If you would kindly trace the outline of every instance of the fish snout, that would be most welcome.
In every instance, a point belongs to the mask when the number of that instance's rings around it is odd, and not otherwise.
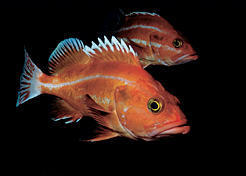
[[[152,138],[158,138],[166,136],[174,135],[179,134],[186,134],[190,131],[190,127],[191,126],[187,125],[187,121],[186,117],[182,111],[176,106],[174,107],[176,108],[168,108],[171,110],[166,113],[166,118],[163,119],[163,121],[158,122],[152,125],[152,128],[149,128],[150,130],[148,134],[149,137]]]

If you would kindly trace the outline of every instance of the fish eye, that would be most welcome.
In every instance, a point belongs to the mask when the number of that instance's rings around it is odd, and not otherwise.
[[[151,112],[155,113],[159,113],[162,109],[162,103],[157,99],[151,98],[148,102],[148,108]]]
[[[177,48],[181,48],[182,47],[184,43],[183,40],[179,39],[175,39],[173,42],[174,47]]]

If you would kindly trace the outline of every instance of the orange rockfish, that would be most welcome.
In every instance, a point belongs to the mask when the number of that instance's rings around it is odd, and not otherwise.
[[[59,44],[49,59],[49,69],[51,74],[49,76],[43,73],[32,61],[25,51],[25,64],[20,83],[20,90],[18,94],[17,106],[41,94],[49,94],[54,95],[60,98],[57,103],[58,113],[54,120],[66,120],[66,123],[78,122],[84,116],[89,116],[96,120],[102,127],[97,137],[88,141],[97,141],[104,140],[118,136],[122,136],[134,139],[152,140],[164,136],[175,134],[185,134],[189,132],[190,127],[185,125],[187,121],[184,115],[178,105],[179,102],[177,98],[166,91],[159,82],[155,81],[150,74],[142,68],[136,55],[131,46],[127,46],[123,40],[119,41],[113,36],[111,42],[105,37],[103,42],[100,38],[98,45],[93,42],[91,47],[85,46],[80,40],[72,38],[65,40]]]
[[[154,13],[142,12],[135,12],[125,15],[125,20],[121,28],[113,34],[119,39],[123,39],[127,44],[130,44],[137,53],[140,60],[141,64],[144,68],[150,65],[164,65],[169,66],[176,65],[188,62],[197,59],[198,57],[196,53],[192,47],[173,27],[170,23],[160,16]]]

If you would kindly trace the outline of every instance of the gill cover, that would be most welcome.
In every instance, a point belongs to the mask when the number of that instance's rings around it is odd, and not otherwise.
[[[149,96],[147,96],[141,91],[133,87],[126,86],[122,86],[117,88],[115,93],[116,109],[117,114],[120,122],[124,128],[135,136],[145,136],[146,126],[148,126],[152,124],[153,123],[153,119],[151,117],[152,113],[148,110],[148,106]]]

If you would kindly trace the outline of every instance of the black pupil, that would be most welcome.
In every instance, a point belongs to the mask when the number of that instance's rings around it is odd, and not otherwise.
[[[154,103],[151,103],[151,108],[156,110],[158,108],[158,104],[156,102],[152,102]]]
[[[176,40],[175,43],[176,46],[180,45],[179,44],[179,40]]]
[[[182,40],[178,39],[177,38],[174,42],[175,47],[180,47],[182,43]]]

